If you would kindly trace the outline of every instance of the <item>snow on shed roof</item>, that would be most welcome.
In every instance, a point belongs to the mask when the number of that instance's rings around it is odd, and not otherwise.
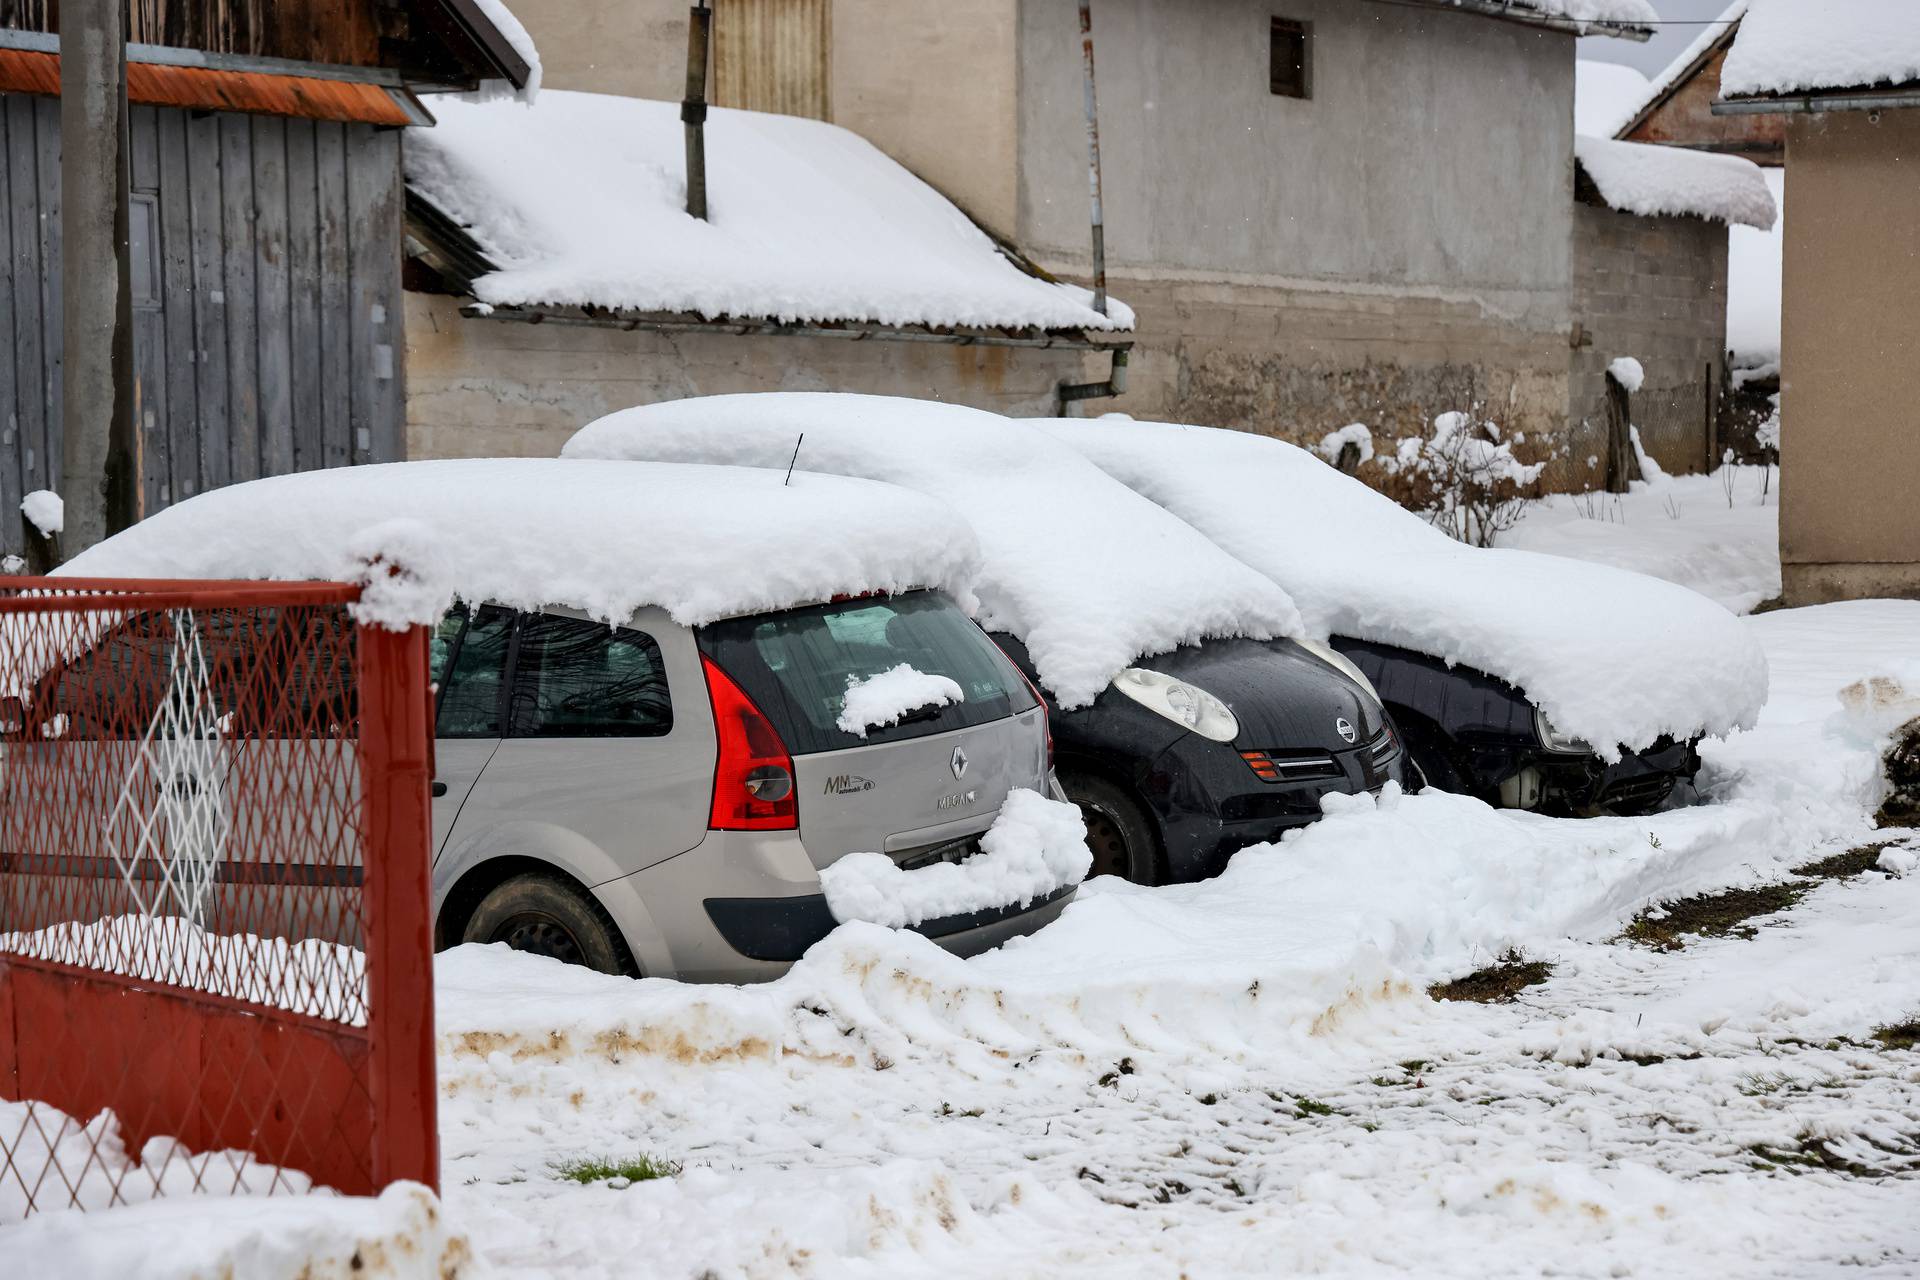
[[[827,600],[838,594],[928,587],[945,589],[967,607],[979,546],[959,513],[935,499],[894,486],[796,470],[788,482],[782,469],[530,459],[482,459],[396,463],[290,474],[217,489],[180,502],[71,559],[60,573],[88,577],[359,580],[373,557],[386,558],[419,584],[407,620],[434,618],[456,597],[526,608],[565,604],[614,623],[651,604],[688,625]]]
[[[1609,208],[1646,216],[1691,215],[1764,230],[1773,227],[1778,211],[1759,166],[1743,158],[1659,145],[1577,135],[1575,142],[1575,158]]]
[[[1920,5],[1910,0],[1754,0],[1722,68],[1722,97],[1781,94],[1828,89],[1855,89],[1878,85],[1906,85],[1920,80]]]
[[[1299,614],[1282,588],[1220,550],[1192,527],[1111,479],[1084,458],[1022,421],[960,406],[903,398],[827,393],[765,393],[692,398],[621,410],[587,426],[565,445],[565,455],[786,466],[802,431],[798,462],[814,470],[882,479],[947,500],[969,520],[984,552],[977,590],[983,626],[1011,633],[1026,643],[1041,681],[1069,708],[1093,701],[1118,672],[1144,656],[1218,636],[1272,637],[1299,633]]]
[[[473,285],[481,302],[511,306],[581,306],[755,320],[1057,330],[1130,328],[1133,314],[1122,303],[1110,302],[1110,317],[1093,311],[1090,291],[1029,276],[998,250],[992,240],[950,201],[858,135],[836,126],[797,117],[715,108],[706,119],[709,221],[685,213],[684,132],[675,103],[549,89],[534,104],[442,102],[437,127],[408,133],[405,164],[408,187],[463,227],[498,268]]]
[[[1685,49],[1647,83],[1636,100],[1629,104],[1622,119],[1612,128],[1603,131],[1582,129],[1577,132],[1603,132],[1608,136],[1620,136],[1639,126],[1651,112],[1712,56],[1717,46],[1731,37],[1748,7],[1749,0],[1733,0],[1719,16],[1703,24],[1702,30]]]
[[[1632,115],[1647,92],[1648,78],[1637,69],[1623,64],[1578,58],[1575,64],[1575,133],[1606,137],[1613,136]]]
[[[1522,21],[1532,19],[1592,28],[1592,34],[1607,35],[1636,30],[1658,21],[1658,15],[1649,0],[1415,0],[1432,6],[1461,8],[1471,12],[1492,13]]]
[[[1281,583],[1298,601],[1310,631],[1400,646],[1494,674],[1519,688],[1560,728],[1601,748],[1646,746],[1663,735],[1717,734],[1752,724],[1767,695],[1767,661],[1747,628],[1720,605],[1686,588],[1612,567],[1517,550],[1474,548],[1455,542],[1397,504],[1293,445],[1247,432],[1113,419],[1053,419],[1038,424],[1121,481],[1191,523],[1229,553]]]

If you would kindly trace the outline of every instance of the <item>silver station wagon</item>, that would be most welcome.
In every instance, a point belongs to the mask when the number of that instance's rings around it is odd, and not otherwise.
[[[1057,797],[1046,709],[1027,680],[949,594],[967,589],[978,547],[952,508],[900,488],[842,477],[704,465],[496,459],[391,464],[275,477],[194,496],[75,558],[63,572],[85,577],[351,578],[373,547],[396,541],[432,568],[433,598],[459,600],[439,621],[430,646],[436,692],[433,884],[436,944],[497,943],[614,973],[737,982],[776,976],[836,926],[818,872],[851,852],[883,853],[904,870],[969,857],[1015,788]],[[1074,894],[1071,887],[911,926],[952,952],[971,955],[1053,920]],[[905,666],[959,695],[850,725],[849,687]]]

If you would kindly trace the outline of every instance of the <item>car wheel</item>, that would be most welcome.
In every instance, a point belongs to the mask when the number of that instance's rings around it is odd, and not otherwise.
[[[607,974],[639,976],[614,920],[590,894],[558,876],[526,872],[501,882],[482,899],[467,922],[462,941],[472,943],[504,943],[512,949],[584,966]]]
[[[1159,855],[1152,825],[1142,807],[1122,788],[1100,777],[1064,773],[1059,780],[1069,799],[1080,808],[1087,827],[1087,841],[1094,858],[1089,875],[1116,875],[1137,884],[1153,885],[1161,882]]]

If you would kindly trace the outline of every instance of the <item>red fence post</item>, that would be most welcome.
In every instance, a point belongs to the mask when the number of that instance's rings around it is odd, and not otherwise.
[[[430,876],[430,728],[427,715],[428,637],[423,626],[396,632],[373,624],[358,627],[360,769],[363,786],[368,1027],[370,1039],[369,1083],[374,1115],[372,1173],[376,1190],[400,1179],[418,1181],[438,1191],[439,1171],[433,1005],[432,954]]]

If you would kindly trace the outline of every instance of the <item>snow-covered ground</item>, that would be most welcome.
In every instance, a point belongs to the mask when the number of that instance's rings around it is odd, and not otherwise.
[[[1709,475],[1675,476],[1633,486],[1630,494],[1553,495],[1530,509],[1521,524],[1500,538],[1500,545],[1556,554],[1635,570],[1692,588],[1739,614],[1781,594],[1781,575],[1778,548],[1778,469],[1757,466],[1734,466]]]

